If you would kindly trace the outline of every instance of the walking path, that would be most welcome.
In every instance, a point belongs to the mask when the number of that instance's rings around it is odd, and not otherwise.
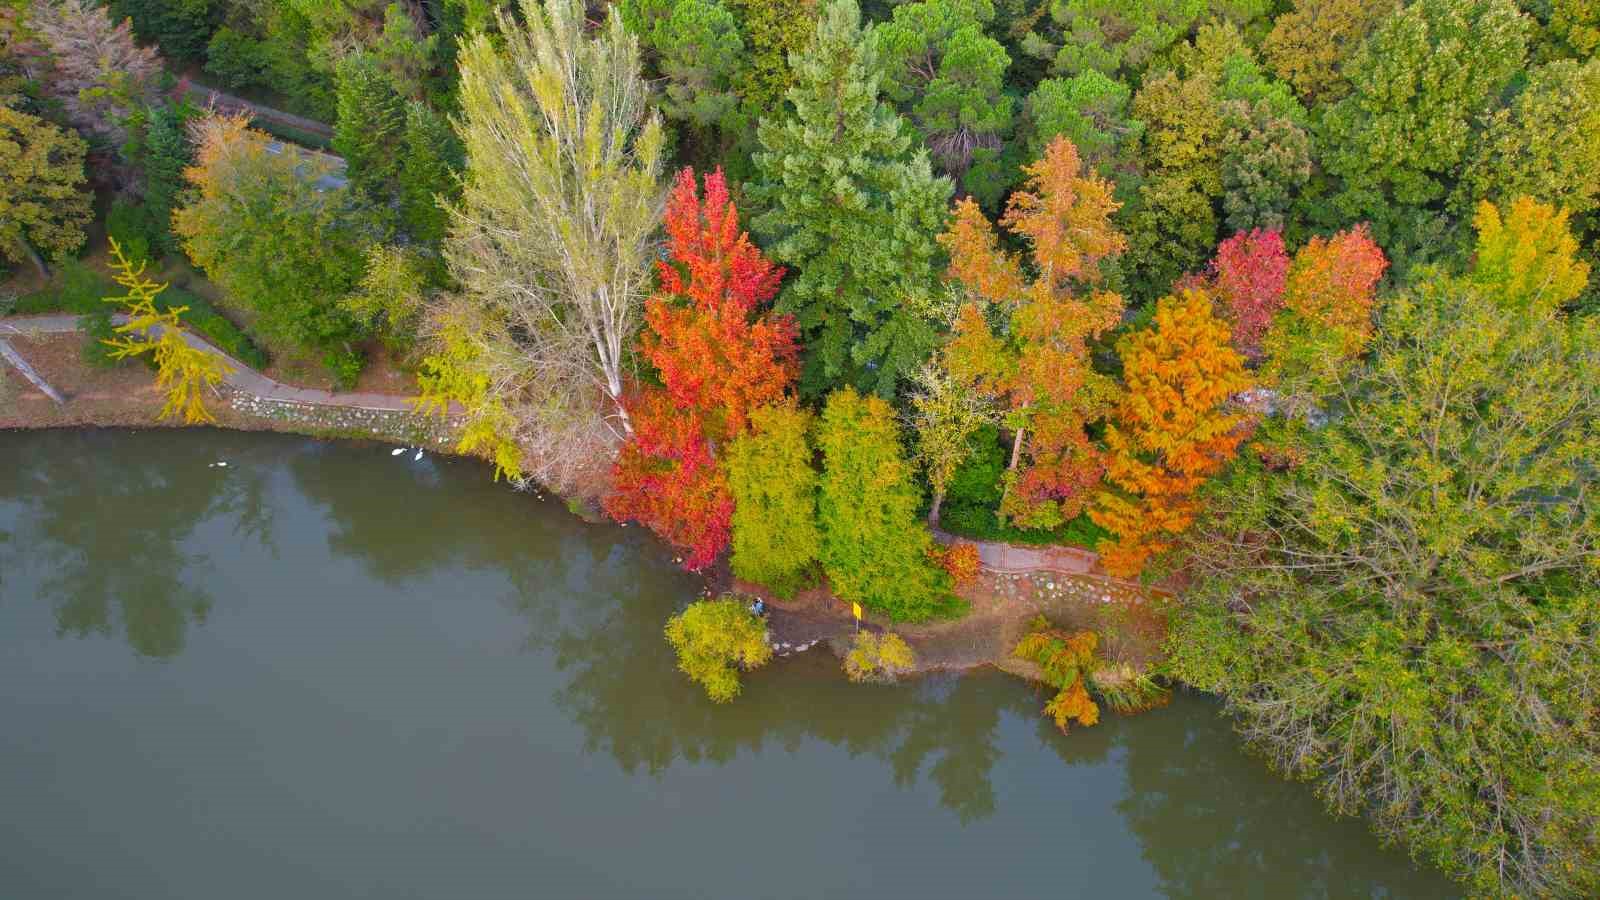
[[[182,331],[183,338],[191,346],[214,354],[226,360],[232,369],[225,378],[225,383],[235,391],[261,402],[302,406],[381,412],[412,412],[414,408],[411,396],[366,392],[339,392],[292,386],[271,379],[238,361],[192,332]],[[935,530],[935,538],[946,545],[959,540],[977,545],[983,569],[1002,574],[1054,573],[1069,576],[1105,576],[1098,566],[1098,555],[1086,549],[1064,546],[1023,546],[964,538]],[[0,318],[0,340],[9,335],[52,334],[72,333],[81,330],[79,315],[53,315]],[[127,321],[127,315],[115,314],[112,320],[121,325]]]
[[[222,111],[247,113],[254,118],[266,119],[326,138],[332,138],[333,129],[327,124],[262,105],[189,80],[183,82],[187,96],[196,98],[201,106],[211,106]]]
[[[413,408],[410,396],[364,392],[333,392],[319,389],[296,387],[275,381],[246,366],[192,332],[186,330],[181,332],[186,344],[216,355],[228,362],[232,370],[225,378],[225,383],[235,390],[265,402],[387,412],[410,412]],[[75,314],[0,318],[0,337],[11,335],[17,336],[72,333],[80,330],[80,317]],[[127,321],[127,315],[115,314],[112,320],[120,325]]]

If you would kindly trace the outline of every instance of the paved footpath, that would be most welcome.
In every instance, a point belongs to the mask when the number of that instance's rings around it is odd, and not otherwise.
[[[246,366],[193,333],[185,330],[181,332],[187,344],[219,356],[228,362],[232,370],[225,378],[225,383],[235,390],[265,401],[316,406],[394,412],[409,412],[413,410],[410,396],[357,392],[334,392],[320,389],[296,387],[275,381]],[[0,337],[71,333],[81,330],[78,315],[19,316],[0,319]],[[126,315],[114,314],[113,321],[122,325],[128,320]]]

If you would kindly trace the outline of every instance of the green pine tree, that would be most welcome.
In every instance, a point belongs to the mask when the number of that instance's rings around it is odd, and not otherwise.
[[[437,200],[441,196],[453,201],[459,194],[456,175],[463,167],[463,152],[458,138],[447,120],[424,102],[414,101],[407,105],[399,173],[400,214],[403,226],[415,241],[434,242],[442,239],[448,227],[448,216]]]
[[[333,139],[334,150],[347,161],[347,173],[353,188],[370,202],[383,203],[392,198],[400,167],[400,143],[406,124],[406,113],[401,97],[375,57],[363,52],[355,52],[344,58],[337,68],[337,119]]]
[[[787,92],[792,108],[783,116],[763,119],[757,135],[764,150],[756,154],[758,177],[753,193],[767,211],[755,220],[755,228],[771,240],[770,255],[798,270],[779,298],[778,309],[796,315],[807,349],[801,389],[806,396],[819,397],[831,385],[845,383],[886,396],[929,355],[937,337],[925,306],[936,285],[938,248],[933,237],[941,231],[952,184],[933,175],[926,151],[912,152],[913,131],[879,97],[879,69],[874,34],[863,26],[855,0],[836,0],[826,8],[809,49],[790,58],[796,84]]]

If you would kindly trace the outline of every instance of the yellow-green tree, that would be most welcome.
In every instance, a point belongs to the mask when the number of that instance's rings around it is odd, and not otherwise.
[[[1549,315],[1578,296],[1587,284],[1590,265],[1577,259],[1578,243],[1569,230],[1567,212],[1524,196],[1512,201],[1503,212],[1486,200],[1479,205],[1474,223],[1478,233],[1472,279],[1502,306]]]
[[[850,681],[858,683],[872,681],[886,682],[895,680],[899,675],[909,671],[915,666],[915,653],[900,635],[890,632],[857,631],[852,648],[844,659],[843,667]]]
[[[715,599],[698,601],[670,619],[665,629],[666,638],[677,653],[679,669],[704,687],[710,699],[718,703],[730,702],[740,691],[739,668],[749,670],[765,665],[772,657],[772,647],[768,644],[766,623],[751,611],[743,598],[732,594]]]
[[[52,255],[75,252],[85,241],[84,227],[92,220],[89,194],[85,189],[84,158],[87,146],[81,138],[41,119],[0,105],[0,257],[16,262],[31,261],[44,278],[50,275],[40,253]]]
[[[222,381],[233,370],[220,356],[190,345],[183,337],[180,317],[189,307],[182,306],[158,309],[155,300],[167,286],[144,277],[146,263],[142,261],[135,265],[125,257],[115,238],[110,238],[116,281],[129,291],[123,297],[105,298],[105,302],[120,303],[128,309],[128,321],[115,329],[120,337],[103,340],[116,360],[151,354],[157,369],[157,386],[166,391],[167,397],[159,418],[181,417],[186,424],[214,423],[215,418],[204,405],[204,394]]]

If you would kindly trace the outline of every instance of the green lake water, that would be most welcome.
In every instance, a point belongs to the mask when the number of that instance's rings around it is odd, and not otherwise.
[[[873,687],[850,686],[820,648],[755,673],[734,705],[713,707],[674,668],[661,625],[697,588],[640,529],[581,523],[558,502],[505,489],[479,463],[280,436],[194,431],[0,433],[0,898],[577,898],[1454,897],[1450,884],[1378,843],[1359,822],[1328,818],[1306,785],[1282,782],[1241,750],[1213,701],[1181,694],[1169,708],[1060,735],[1040,714],[1042,696],[1021,681],[989,672]]]

